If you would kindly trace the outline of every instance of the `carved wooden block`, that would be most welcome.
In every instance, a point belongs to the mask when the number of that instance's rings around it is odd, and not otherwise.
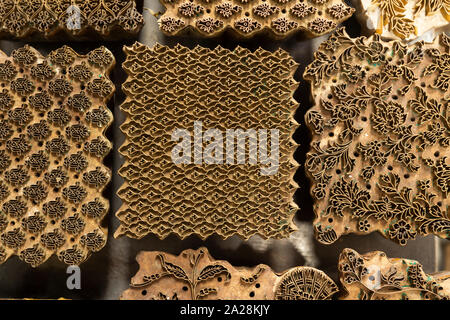
[[[207,299],[232,300],[248,300],[252,299],[259,300],[321,300],[330,299],[338,290],[337,285],[322,271],[309,267],[298,267],[290,269],[280,274],[275,273],[266,265],[259,265],[253,268],[239,267],[234,267],[226,261],[216,260],[210,256],[206,248],[201,248],[197,250],[185,250],[178,257],[162,252],[140,252],[137,257],[140,268],[136,275],[131,280],[130,289],[123,291],[121,300],[148,300],[155,299],[170,300],[174,299],[187,300]]]
[[[303,1],[285,0],[273,0],[269,1],[263,0],[216,0],[212,1],[206,0],[159,0],[167,11],[159,18],[159,24],[162,31],[169,35],[178,35],[192,29],[198,34],[204,37],[212,37],[217,36],[227,29],[231,29],[237,36],[247,38],[259,33],[265,32],[276,38],[284,38],[300,30],[309,36],[314,37],[330,32],[335,29],[337,25],[350,17],[355,10],[348,6],[341,0],[307,0]]]
[[[419,235],[434,234],[446,239],[450,238],[449,200],[450,184],[450,120],[449,97],[450,71],[449,38],[443,35],[432,44],[417,43],[408,47],[399,42],[382,42],[377,35],[370,38],[363,37],[351,39],[341,28],[319,47],[313,63],[306,68],[304,77],[311,82],[314,106],[306,115],[306,122],[313,135],[310,152],[307,157],[306,169],[312,181],[311,192],[315,200],[314,210],[316,215],[315,226],[317,239],[323,243],[333,243],[343,234],[354,233],[363,234],[377,231],[402,245]]]
[[[446,0],[352,0],[358,10],[356,14],[364,28],[368,29],[379,34],[384,38],[391,39],[396,39],[413,40],[419,37],[424,37],[431,42],[434,38],[435,34],[449,29],[450,15],[450,1]]]
[[[340,280],[344,288],[345,295],[341,299],[350,300],[432,300],[450,299],[450,272],[439,273],[431,275],[425,274],[420,263],[413,260],[398,258],[388,258],[384,252],[378,251],[372,252],[362,255],[351,249],[344,249],[339,258],[339,264]]]
[[[136,0],[12,0],[2,0],[0,4],[0,38],[22,38],[39,36],[48,39],[57,35],[61,36],[65,34],[76,38],[84,35],[91,34],[106,38],[114,38],[121,34],[135,34],[139,32],[144,22],[143,17],[136,9]]]
[[[298,166],[292,156],[297,146],[291,136],[298,125],[292,117],[298,105],[292,96],[298,84],[292,77],[298,64],[282,49],[273,53],[260,49],[253,52],[240,47],[232,51],[218,47],[213,50],[198,46],[192,50],[180,45],[170,48],[159,44],[152,48],[137,43],[130,47],[125,47],[127,58],[123,66],[129,77],[122,87],[127,97],[121,108],[128,116],[121,128],[127,138],[119,150],[126,160],[118,172],[126,180],[118,192],[123,204],[117,215],[121,223],[114,236],[126,235],[138,239],[150,233],[165,239],[171,232],[183,239],[194,233],[203,239],[214,233],[226,238],[236,234],[246,239],[255,234],[268,238],[285,238],[296,228],[292,220],[296,210],[293,195],[297,187],[292,178]],[[249,135],[233,136],[233,131],[239,129]],[[181,154],[180,161],[174,161]]]
[[[99,224],[109,208],[109,201],[102,197],[102,191],[111,178],[111,171],[103,165],[103,159],[111,148],[111,144],[104,136],[105,131],[112,121],[112,115],[106,105],[115,88],[107,76],[115,63],[113,55],[104,46],[94,50],[85,56],[79,55],[66,46],[54,51],[46,58],[28,45],[12,52],[10,57],[0,51],[0,173],[1,177],[0,188],[0,264],[14,254],[33,267],[40,265],[54,254],[62,261],[72,265],[82,263],[93,252],[98,252],[105,244],[108,231]]]

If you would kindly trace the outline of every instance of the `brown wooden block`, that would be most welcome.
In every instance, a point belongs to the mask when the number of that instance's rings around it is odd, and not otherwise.
[[[399,42],[383,42],[377,36],[352,39],[341,28],[318,48],[314,62],[306,68],[304,76],[311,84],[314,106],[304,117],[312,133],[311,150],[308,154],[305,168],[312,181],[311,193],[315,200],[314,210],[316,215],[315,226],[317,239],[323,243],[332,243],[342,235],[350,233],[364,234],[377,231],[402,245],[419,235],[434,234],[446,239],[450,238],[449,200],[450,182],[450,128],[449,89],[450,79],[449,38],[443,35],[432,44],[417,43],[407,46]]]
[[[111,178],[111,171],[103,165],[103,159],[111,148],[111,144],[104,136],[105,131],[112,121],[112,115],[106,105],[115,90],[113,83],[108,79],[108,75],[115,63],[112,53],[103,47],[91,51],[88,55],[82,56],[65,46],[50,53],[47,58],[31,47],[26,46],[12,52],[10,57],[0,51],[0,173],[1,177],[0,190],[0,264],[15,254],[33,267],[40,265],[54,254],[62,261],[75,266],[106,245],[107,229],[100,225],[109,207],[109,201],[102,196],[102,191]]]
[[[122,222],[114,236],[126,235],[138,239],[148,234],[155,234],[162,239],[173,233],[183,239],[194,233],[203,239],[216,232],[224,239],[236,234],[246,239],[255,234],[268,238],[286,238],[296,228],[292,220],[297,208],[292,198],[297,186],[292,179],[298,165],[292,157],[297,146],[291,136],[298,125],[292,117],[298,105],[292,96],[298,84],[292,77],[298,64],[282,49],[272,53],[259,48],[255,52],[239,47],[232,51],[219,47],[213,50],[197,46],[193,50],[179,45],[171,48],[157,44],[152,49],[138,43],[124,49],[128,57],[123,66],[129,77],[122,87],[127,97],[121,108],[127,117],[121,128],[127,139],[119,150],[126,160],[119,171],[125,182],[117,193],[124,203],[116,215]],[[245,132],[239,139],[230,130]],[[174,161],[174,155],[183,154],[182,161]]]
[[[144,22],[143,17],[136,9],[136,0],[30,0],[26,1],[20,0],[2,0],[0,4],[0,38],[38,38],[51,39],[56,36],[60,38],[69,36],[75,39],[83,36],[88,37],[98,37],[112,39],[138,33]]]
[[[284,38],[298,31],[303,31],[307,36],[314,37],[333,31],[337,25],[350,17],[355,10],[348,6],[341,0],[307,0],[303,1],[285,0],[192,0],[159,0],[167,10],[160,18],[158,22],[161,30],[168,35],[178,35],[190,30],[203,37],[214,37],[229,29],[239,37],[248,38],[260,33],[264,32],[276,38]]]
[[[409,41],[421,38],[432,41],[436,35],[444,31],[448,31],[450,27],[450,2],[447,0],[403,0],[399,1],[395,0],[352,0],[357,10],[356,14],[364,28],[381,35],[382,38],[399,40],[400,39]]]
[[[140,252],[137,257],[140,268],[131,281],[130,288],[124,291],[121,296],[121,300],[146,300],[157,299],[168,300],[172,299],[189,300],[205,299],[234,300],[248,300],[252,299],[259,300],[320,300],[331,299],[338,289],[335,283],[322,271],[309,267],[298,267],[290,269],[282,273],[275,273],[269,266],[261,264],[253,268],[243,267],[235,267],[226,261],[215,260],[208,252],[207,248],[201,248],[197,250],[185,250],[178,256],[173,255],[162,252]]]
[[[344,249],[339,258],[339,263],[340,281],[344,288],[345,295],[341,299],[350,300],[437,300],[443,299],[448,300],[450,297],[450,272],[443,272],[429,275],[424,272],[420,263],[414,260],[399,258],[388,258],[384,252],[378,251],[372,252],[362,255],[351,249]]]

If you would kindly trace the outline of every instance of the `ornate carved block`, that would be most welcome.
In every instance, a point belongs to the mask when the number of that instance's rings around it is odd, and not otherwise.
[[[354,9],[348,6],[341,0],[307,0],[303,1],[285,0],[275,0],[271,1],[259,0],[216,0],[212,1],[206,0],[159,0],[167,11],[159,18],[159,24],[162,31],[169,35],[177,35],[185,32],[190,29],[202,36],[207,37],[217,36],[227,29],[231,30],[240,37],[248,38],[258,33],[267,32],[272,36],[278,38],[284,38],[300,30],[309,36],[314,37],[330,32],[335,29],[338,24],[347,19],[353,14]]]
[[[413,260],[398,258],[388,258],[384,252],[378,251],[372,252],[362,255],[351,249],[344,249],[339,258],[339,264],[340,280],[344,288],[345,294],[341,299],[350,300],[432,300],[450,299],[450,273],[441,273],[429,275],[424,272],[420,263]]]
[[[180,45],[170,48],[159,44],[152,48],[137,43],[131,47],[125,47],[127,58],[123,66],[129,77],[122,87],[127,96],[120,109],[128,115],[121,128],[127,138],[119,150],[126,160],[118,172],[126,180],[118,193],[124,204],[116,215],[122,222],[114,236],[126,235],[135,238],[141,238],[148,234],[154,234],[163,239],[173,232],[183,239],[194,233],[203,239],[214,233],[226,238],[236,234],[246,239],[255,234],[268,238],[285,238],[296,228],[292,221],[297,207],[293,201],[293,194],[298,186],[292,179],[298,165],[292,157],[297,145],[291,137],[298,124],[292,118],[298,104],[292,96],[298,84],[292,77],[298,64],[282,49],[273,53],[260,49],[253,52],[240,47],[232,51],[219,47],[213,50],[198,46],[192,50]]]
[[[113,38],[120,34],[137,34],[144,23],[142,15],[136,9],[136,4],[135,0],[11,0],[2,0],[0,4],[0,38],[20,38],[40,36],[48,39],[56,35],[66,35],[77,37],[89,33],[108,38]]]
[[[412,40],[416,38],[425,36],[427,40],[433,40],[436,33],[446,30],[450,30],[450,1],[446,0],[353,0],[354,5],[358,8],[357,15],[363,26],[368,29],[381,35],[383,38]]]
[[[125,290],[121,295],[121,300],[145,300],[156,299],[169,300],[173,299],[188,300],[206,299],[235,300],[248,300],[252,299],[261,300],[321,300],[330,299],[338,290],[337,285],[322,271],[309,267],[298,267],[290,269],[280,274],[276,273],[266,265],[259,265],[253,268],[234,267],[226,261],[216,260],[210,256],[206,248],[201,248],[197,250],[185,250],[178,257],[162,252],[140,252],[137,257],[140,268],[136,275],[131,280],[130,289]]]
[[[54,51],[46,58],[28,45],[12,52],[10,57],[0,51],[0,173],[1,177],[0,190],[0,264],[14,254],[35,268],[54,254],[62,261],[68,264],[79,264],[89,257],[92,252],[97,252],[106,244],[107,230],[101,226],[101,220],[108,211],[109,203],[102,195],[102,191],[111,178],[111,171],[103,165],[103,159],[111,148],[111,144],[104,136],[105,131],[112,121],[112,114],[105,105],[116,89],[107,76],[115,63],[113,55],[104,46],[94,50],[84,57],[66,46]]]
[[[417,43],[408,47],[399,42],[382,42],[377,34],[370,38],[360,37],[352,40],[341,28],[319,47],[313,63],[306,68],[304,77],[311,82],[314,106],[306,115],[306,121],[313,135],[310,152],[307,157],[306,169],[312,181],[311,192],[315,200],[314,210],[316,215],[315,226],[317,239],[323,243],[333,243],[343,234],[354,233],[363,234],[377,231],[402,245],[419,235],[434,234],[446,239],[450,238],[449,196],[450,176],[450,120],[449,97],[450,71],[449,38],[443,35],[432,44]]]

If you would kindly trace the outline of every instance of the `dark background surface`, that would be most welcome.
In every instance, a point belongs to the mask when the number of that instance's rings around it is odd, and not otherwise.
[[[252,266],[262,263],[268,264],[277,272],[306,263],[303,255],[287,240],[276,241],[264,252],[254,250],[252,246],[236,237],[224,241],[214,235],[204,242],[194,236],[182,241],[173,235],[161,241],[154,236],[148,236],[141,240],[134,240],[123,237],[118,239],[111,237],[120,223],[114,214],[122,204],[116,193],[123,180],[116,174],[123,160],[117,151],[124,139],[119,127],[125,118],[118,108],[125,98],[119,87],[126,80],[126,75],[120,66],[125,59],[121,46],[133,44],[137,39],[131,39],[119,42],[63,42],[49,43],[35,42],[30,44],[44,55],[66,43],[82,55],[103,44],[112,51],[116,58],[116,66],[110,77],[116,83],[116,93],[109,105],[114,114],[115,121],[107,133],[108,138],[114,142],[114,149],[104,162],[113,169],[112,181],[103,195],[111,200],[111,209],[103,223],[109,227],[109,237],[106,247],[94,254],[81,266],[82,278],[82,290],[68,290],[66,286],[66,266],[54,256],[38,268],[33,269],[14,256],[0,267],[0,298],[56,298],[63,297],[71,299],[118,299],[122,291],[128,288],[129,279],[139,270],[134,256],[141,250],[157,250],[177,254],[185,249],[206,246],[214,258],[228,261],[236,266]],[[289,52],[300,65],[294,78],[301,83],[294,97],[300,104],[295,118],[301,124],[293,137],[300,145],[294,157],[300,164],[304,163],[310,140],[308,129],[304,123],[304,114],[311,106],[309,85],[302,78],[303,70],[312,60],[314,51],[327,36],[314,39],[306,39],[299,35],[282,41],[274,41],[262,35],[245,41],[239,41],[227,33],[217,39],[168,38],[163,36],[157,26],[157,20],[148,10],[144,10],[145,25],[137,40],[152,47],[157,42],[172,46],[178,43],[191,48],[198,44],[212,49],[219,44],[223,47],[232,49],[239,45],[253,50],[261,47],[267,50],[275,50],[280,47]],[[438,270],[439,241],[432,236],[411,241],[404,248],[376,233],[365,236],[344,236],[332,245],[323,245],[314,240],[310,232],[299,235],[300,246],[307,247],[313,251],[318,262],[317,267],[329,274],[334,280],[338,282],[337,267],[338,257],[343,248],[350,247],[361,253],[377,250],[385,251],[388,257],[402,257],[418,260],[423,264],[426,272],[434,272]],[[303,167],[299,167],[295,177],[301,188],[295,193],[295,199],[300,208],[296,218],[304,224],[312,226],[314,215],[312,209],[312,200],[309,194],[309,182],[305,175]],[[353,17],[343,24],[351,37],[359,36],[361,31],[358,22]],[[13,49],[23,46],[24,42],[0,41],[0,49],[9,55]],[[157,0],[146,0],[144,6],[156,12],[163,10]]]

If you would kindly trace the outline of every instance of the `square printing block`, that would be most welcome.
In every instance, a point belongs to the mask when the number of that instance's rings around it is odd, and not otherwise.
[[[194,233],[203,239],[214,233],[226,238],[236,234],[246,239],[255,234],[268,238],[286,238],[296,228],[292,220],[297,209],[292,197],[298,185],[292,180],[297,167],[293,154],[297,146],[291,137],[298,124],[292,118],[298,104],[292,97],[298,83],[292,78],[298,64],[281,48],[273,53],[260,49],[253,52],[240,47],[231,51],[218,46],[213,50],[198,46],[192,49],[178,45],[173,48],[157,44],[152,49],[136,42],[132,47],[124,47],[127,57],[123,66],[129,77],[122,87],[127,97],[121,108],[127,117],[121,128],[127,139],[119,150],[126,160],[118,172],[126,180],[118,193],[124,204],[116,214],[122,223],[114,235],[139,238],[152,233],[163,239],[173,232],[183,239]],[[239,129],[250,134],[239,144],[237,138],[227,140],[227,131]],[[183,155],[183,161],[174,161],[174,153]],[[236,143],[232,149],[226,147],[230,141]],[[240,145],[244,154],[237,152]]]

